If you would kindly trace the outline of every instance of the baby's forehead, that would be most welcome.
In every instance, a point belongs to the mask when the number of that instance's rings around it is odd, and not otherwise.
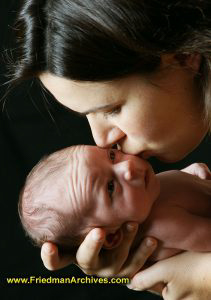
[[[67,175],[69,184],[68,183],[69,188],[68,188],[70,196],[71,201],[73,201],[73,207],[74,203],[81,207],[88,207],[93,197],[93,187],[97,178],[99,174],[99,168],[96,167],[95,162],[96,155],[98,154],[97,147],[93,146],[78,146],[73,149],[71,154],[69,164],[70,162],[69,174]]]
[[[72,158],[74,162],[75,158],[81,164],[88,167],[92,170],[94,170],[96,166],[96,165],[100,165],[107,156],[108,149],[103,149],[96,146],[84,145],[81,146],[77,146],[73,152]]]

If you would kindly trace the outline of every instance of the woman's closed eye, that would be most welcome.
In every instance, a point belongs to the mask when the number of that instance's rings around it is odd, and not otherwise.
[[[117,106],[108,111],[103,112],[103,115],[106,117],[111,116],[112,117],[118,115],[121,111],[121,107],[123,106],[120,105],[118,106]]]
[[[108,196],[109,194],[110,199],[112,199],[114,193],[115,187],[115,183],[113,178],[112,180],[108,181],[107,186]]]

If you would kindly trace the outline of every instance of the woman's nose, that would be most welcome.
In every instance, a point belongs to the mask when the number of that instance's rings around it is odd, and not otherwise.
[[[91,114],[87,116],[88,121],[90,125],[93,137],[95,141],[98,146],[103,148],[106,147],[110,147],[114,144],[117,144],[120,140],[124,138],[125,134],[121,129],[105,120],[102,120],[96,116],[92,116]]]

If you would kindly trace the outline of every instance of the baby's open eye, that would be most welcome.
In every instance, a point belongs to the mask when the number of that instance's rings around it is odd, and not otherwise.
[[[109,157],[112,162],[114,162],[115,158],[116,155],[114,150],[111,149],[109,152]]]
[[[113,179],[111,180],[107,183],[107,187],[108,193],[110,198],[112,198],[115,187],[114,180]]]

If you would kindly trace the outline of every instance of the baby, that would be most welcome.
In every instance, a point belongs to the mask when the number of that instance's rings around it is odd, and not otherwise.
[[[97,227],[105,228],[106,232],[105,249],[111,249],[118,246],[121,242],[123,237],[123,224],[129,221],[133,221],[141,224],[132,247],[136,247],[145,236],[154,236],[159,242],[157,250],[151,257],[151,262],[166,258],[184,250],[197,251],[211,251],[211,181],[202,179],[211,175],[206,165],[195,164],[181,171],[172,170],[155,175],[152,168],[148,162],[136,156],[126,154],[114,149],[103,149],[93,146],[75,146],[58,151],[43,159],[35,166],[28,176],[19,200],[19,214],[24,228],[36,245],[40,246],[47,241],[51,241],[57,244],[61,252],[68,252],[75,253],[78,247],[90,230]],[[208,191],[202,195],[200,189]],[[187,173],[198,174],[198,177]]]

